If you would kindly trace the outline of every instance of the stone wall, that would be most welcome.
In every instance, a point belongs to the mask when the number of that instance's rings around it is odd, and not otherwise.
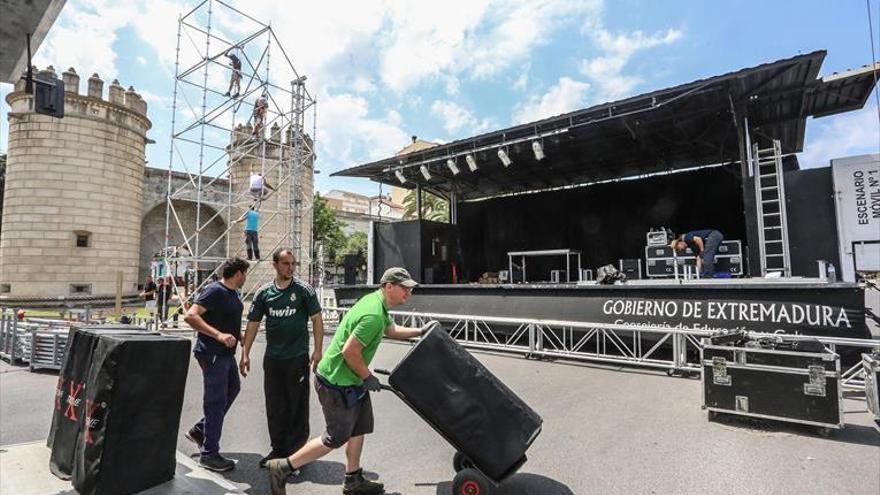
[[[118,270],[123,273],[123,292],[131,293],[137,290],[142,208],[145,136],[151,124],[146,115],[146,102],[131,88],[126,92],[116,80],[109,88],[108,97],[103,99],[103,81],[95,74],[88,81],[87,94],[79,94],[79,76],[71,69],[64,73],[65,95],[65,118],[58,119],[33,113],[33,96],[25,92],[22,80],[6,98],[10,106],[7,169],[0,248],[0,290],[8,297],[60,297],[72,295],[73,285],[85,286],[93,296],[115,294]],[[88,247],[77,247],[77,234],[87,236]]]

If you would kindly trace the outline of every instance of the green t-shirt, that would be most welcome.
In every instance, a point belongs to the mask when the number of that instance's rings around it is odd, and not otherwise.
[[[393,322],[387,311],[381,291],[376,291],[361,298],[345,315],[340,323],[330,344],[318,366],[318,373],[325,379],[336,386],[346,386],[361,385],[364,381],[353,372],[344,359],[342,352],[344,345],[350,336],[354,336],[364,347],[362,355],[365,362],[368,366],[373,358],[383,337],[386,328],[390,326]]]
[[[248,322],[259,322],[266,316],[267,349],[266,356],[279,359],[289,359],[309,354],[308,323],[310,317],[321,311],[320,304],[313,288],[301,280],[294,278],[286,288],[282,289],[277,286],[274,280],[260,288],[254,297],[248,315]]]

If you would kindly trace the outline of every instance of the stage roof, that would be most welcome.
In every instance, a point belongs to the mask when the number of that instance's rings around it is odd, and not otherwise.
[[[479,135],[339,171],[334,176],[362,177],[393,186],[412,188],[419,184],[426,190],[445,196],[455,189],[460,201],[682,169],[704,165],[740,161],[738,134],[744,117],[748,119],[752,140],[768,147],[771,139],[780,139],[785,154],[803,151],[806,118],[826,116],[862,108],[874,87],[880,64],[818,78],[825,51],[809,53],[541,120]],[[541,145],[546,157],[536,161],[533,144],[537,140]],[[513,162],[506,168],[497,154],[503,148]],[[478,169],[471,172],[466,161],[467,154],[473,156]],[[455,176],[447,165],[450,158],[461,172]],[[423,164],[428,170],[431,179],[426,179],[420,171]],[[402,184],[396,175],[402,173],[406,182]]]

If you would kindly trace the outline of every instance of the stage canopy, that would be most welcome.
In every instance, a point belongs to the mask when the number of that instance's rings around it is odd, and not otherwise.
[[[706,165],[741,161],[744,125],[747,121],[751,141],[769,147],[772,139],[780,139],[784,154],[803,151],[806,118],[827,116],[862,108],[874,86],[880,64],[818,78],[826,51],[817,51],[738,71],[468,138],[350,168],[333,174],[337,176],[362,177],[386,184],[408,188],[420,187],[448,198],[453,191],[459,201],[639,176]],[[511,163],[505,167],[498,150],[506,154]],[[540,148],[545,158],[537,160],[536,146]],[[449,159],[460,172],[454,175]],[[469,160],[477,166],[475,172],[470,169]],[[424,166],[430,179],[421,171]]]

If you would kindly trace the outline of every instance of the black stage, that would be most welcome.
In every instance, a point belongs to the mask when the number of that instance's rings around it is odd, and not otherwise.
[[[819,75],[825,52],[818,51],[431,147],[424,147],[338,172],[333,175],[368,178],[381,183],[437,195],[449,201],[450,224],[417,220],[375,224],[371,234],[373,283],[388,266],[405,266],[421,284],[403,310],[462,315],[729,329],[796,332],[837,337],[866,338],[864,290],[855,284],[820,282],[817,277],[817,259],[839,266],[831,168],[799,170],[795,154],[802,151],[807,120],[863,108],[880,71],[867,67],[825,77]],[[593,269],[626,258],[644,258],[647,230],[664,225],[678,233],[710,227],[742,242],[745,274],[760,277],[762,272],[751,148],[769,149],[779,143],[792,278],[691,281],[680,284],[673,280],[634,281],[620,286],[528,284],[476,285],[483,274],[508,269],[507,252],[568,249],[582,251],[583,267]],[[537,259],[528,266],[537,279],[550,280],[550,271],[565,267],[565,260]],[[349,305],[373,286],[335,287],[340,307]]]

